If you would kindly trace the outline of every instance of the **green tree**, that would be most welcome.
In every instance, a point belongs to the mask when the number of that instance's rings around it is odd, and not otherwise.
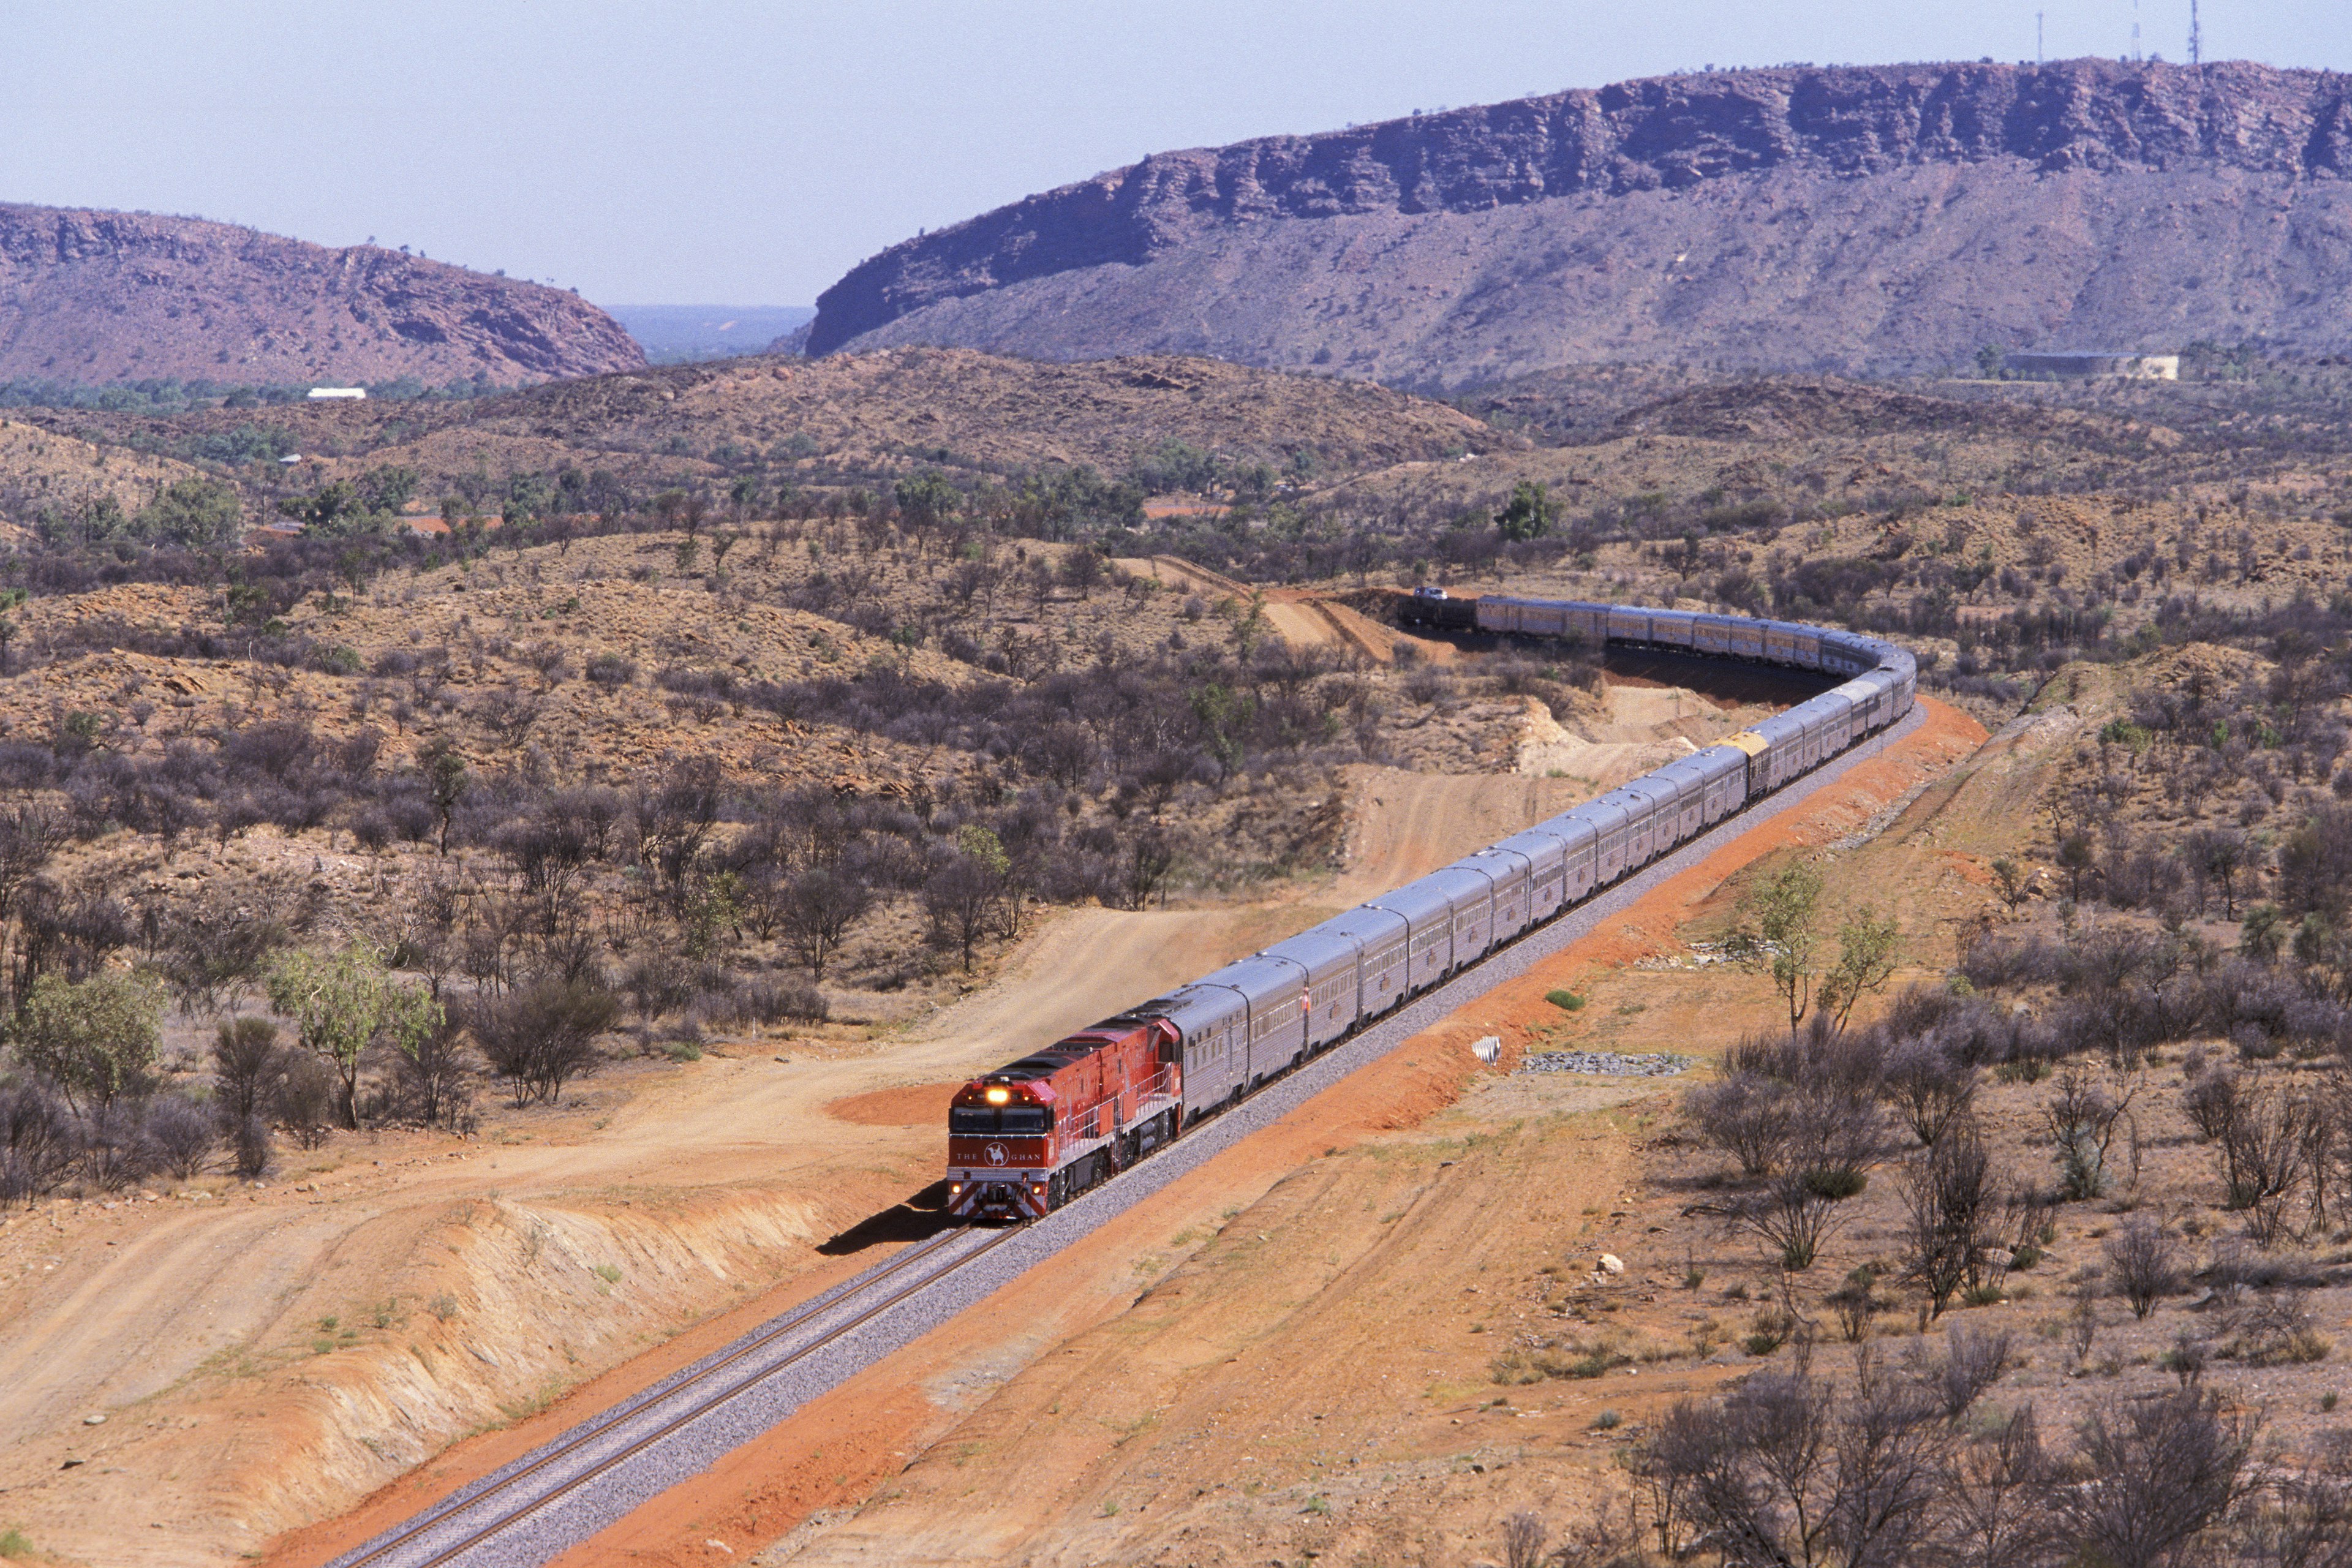
[[[307,531],[325,535],[339,535],[353,531],[370,521],[370,511],[358,489],[350,482],[339,479],[325,485],[310,496],[283,499],[278,504],[278,511],[303,523]]]
[[[143,976],[104,970],[79,983],[70,983],[54,972],[37,980],[13,1028],[17,1055],[28,1068],[55,1081],[74,1105],[103,1109],[145,1077],[153,1065],[159,1046],[163,995],[152,981]]]
[[[1792,1035],[1811,1005],[1819,960],[1819,943],[1812,929],[1823,884],[1818,870],[1801,860],[1751,886],[1738,902],[1739,921],[1732,937],[1732,950],[1751,972],[1769,973],[1785,1004]]]
[[[1975,362],[1982,376],[1987,379],[1993,379],[1999,376],[2005,361],[2005,352],[1997,345],[1986,344],[1979,349],[1975,356]]]
[[[1898,956],[1899,928],[1894,916],[1879,917],[1872,905],[1863,904],[1839,930],[1839,958],[1820,986],[1820,1002],[1823,1010],[1832,1014],[1836,1026],[1842,1031],[1861,996],[1883,989],[1893,975]]]
[[[1516,483],[1511,497],[1496,517],[1495,523],[1507,539],[1518,542],[1548,535],[1559,517],[1559,508],[1545,483],[1523,480]]]
[[[211,478],[196,477],[178,480],[158,494],[137,516],[137,531],[147,539],[194,548],[232,545],[239,542],[243,531],[244,510],[237,492],[229,485]]]
[[[1192,691],[1189,701],[1203,731],[1203,738],[1223,775],[1229,777],[1240,768],[1244,756],[1244,735],[1255,718],[1255,700],[1250,694],[1234,690],[1220,681],[1211,681]]]
[[[919,474],[899,479],[894,486],[894,497],[900,512],[912,526],[927,529],[955,514],[961,508],[964,499],[959,489],[935,470],[926,470]]]
[[[422,989],[394,981],[383,957],[368,944],[357,943],[329,954],[298,950],[282,954],[268,970],[267,987],[272,1009],[296,1023],[299,1046],[318,1057],[339,1079],[339,1113],[344,1127],[357,1129],[356,1084],[362,1059],[369,1047],[384,1043],[412,1058],[443,1020],[441,1005]]]
[[[418,470],[404,466],[381,465],[362,475],[355,487],[362,502],[368,510],[380,513],[395,513],[414,497],[420,479]]]

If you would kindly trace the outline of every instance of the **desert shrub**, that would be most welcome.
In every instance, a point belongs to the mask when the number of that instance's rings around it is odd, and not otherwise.
[[[1769,1180],[1759,1187],[1696,1211],[1715,1215],[1734,1230],[1746,1232],[1760,1241],[1777,1267],[1792,1272],[1811,1268],[1826,1239],[1852,1217],[1840,1198],[1826,1195],[1802,1173],[1790,1171]]]
[[[1914,1037],[1901,1041],[1890,1053],[1881,1086],[1881,1092],[1923,1146],[1934,1145],[1954,1121],[1969,1110],[1979,1082],[1977,1068],[1958,1062],[1932,1037]]]
[[[251,1114],[236,1122],[231,1131],[231,1149],[235,1173],[241,1179],[256,1181],[268,1173],[274,1155],[272,1134],[268,1120],[260,1114]]]
[[[2106,1241],[2105,1247],[2109,1279],[2116,1293],[2127,1302],[2137,1319],[2147,1319],[2160,1298],[2179,1290],[2180,1282],[2177,1247],[2170,1236],[2158,1225],[2145,1218],[2133,1218]]]
[[[2286,1289],[2263,1296],[2231,1312],[2223,1329],[2221,1354],[2251,1365],[2266,1366],[2307,1363],[2324,1359],[2332,1348],[2332,1342],[2320,1331],[2306,1293],[2299,1289]]]
[[[623,975],[622,987],[630,998],[641,1021],[648,1023],[663,1014],[684,1006],[693,994],[692,975],[682,958],[672,952],[658,949],[643,953],[630,963]]]
[[[1952,1126],[1924,1155],[1913,1160],[1901,1174],[1904,1205],[1902,1279],[1926,1292],[1930,1318],[1940,1316],[1955,1295],[1964,1289],[1974,1292],[1999,1283],[2014,1252],[2040,1226],[2041,1212],[2031,1200],[1995,1183],[1990,1155],[1973,1126],[1964,1121]]]
[[[445,1015],[440,1022],[419,1037],[413,1050],[394,1052],[394,1078],[400,1112],[428,1127],[458,1127],[471,1111],[476,1058],[467,1038],[467,1025],[464,1019]]]
[[[2120,1100],[2109,1094],[2087,1070],[2078,1066],[2068,1068],[2059,1076],[2056,1094],[2044,1106],[2044,1120],[2053,1139],[2053,1156],[2059,1168],[2061,1194],[2071,1200],[2089,1200],[2105,1194],[2110,1177],[2108,1160],[2116,1130],[2136,1091],[2128,1089]]]
[[[218,1118],[213,1111],[179,1094],[161,1095],[146,1106],[142,1132],[149,1147],[152,1166],[183,1181],[194,1179],[210,1161],[220,1142]]]
[[[752,1021],[771,1026],[782,1022],[824,1022],[829,1015],[829,1005],[822,992],[811,984],[758,979],[740,986],[734,994],[731,1016],[739,1020]]]
[[[517,1107],[535,1101],[557,1102],[565,1081],[593,1072],[599,1060],[594,1038],[612,1026],[619,1008],[612,993],[585,984],[543,981],[500,997],[478,997],[463,1010],[463,1020],[495,1073],[509,1079]]]
[[[1738,1161],[1742,1173],[1753,1179],[1769,1173],[1780,1161],[1790,1135],[1792,1117],[1789,1093],[1780,1085],[1755,1073],[1736,1071],[1716,1083],[1697,1086],[1685,1093],[1683,1108],[1702,1139]]]
[[[2236,1075],[2225,1069],[2214,1069],[2195,1076],[2181,1095],[2181,1106],[2203,1142],[2212,1142],[2223,1137],[2236,1121],[2241,1108],[2240,1080]]]
[[[1958,1420],[2018,1362],[2012,1335],[2007,1331],[1982,1330],[1958,1321],[1947,1330],[1942,1351],[1929,1355],[1916,1352],[1912,1373],[1934,1398],[1947,1419]]]
[[[2241,1095],[2237,1110],[2219,1139],[2217,1152],[2231,1207],[2245,1212],[2250,1234],[2261,1247],[2271,1247],[2286,1234],[2288,1209],[2309,1178],[2315,1110],[2307,1100],[2259,1083]]]
[[[0,1080],[0,1207],[11,1203],[31,1204],[52,1192],[68,1176],[80,1153],[80,1130],[68,1107],[51,1087],[34,1079]]]
[[[309,1151],[322,1145],[336,1117],[341,1088],[332,1068],[316,1057],[306,1053],[289,1053],[272,1096],[273,1113],[299,1146]]]
[[[2054,1494],[2060,1518],[2082,1561],[2112,1563],[2116,1568],[2149,1568],[2197,1558],[2184,1554],[2223,1522],[2240,1501],[2259,1426],[2258,1419],[2227,1415],[2216,1392],[2185,1388],[2156,1398],[2113,1398],[2093,1408],[2083,1423],[2078,1450],[2079,1482]]]
[[[284,1070],[284,1058],[276,1025],[265,1017],[242,1017],[223,1022],[217,1027],[213,1049],[216,1091],[223,1116],[233,1128],[263,1112],[270,1103],[276,1082]]]
[[[1789,1136],[1783,1148],[1787,1165],[1808,1190],[1836,1201],[1859,1194],[1866,1187],[1868,1172],[1885,1153],[1885,1127],[1877,1107],[1871,1100],[1836,1089],[1807,1089],[1791,1096]]]
[[[616,653],[604,652],[591,657],[584,669],[585,679],[596,684],[608,687],[634,684],[638,676],[638,668],[635,662]]]
[[[129,1100],[120,1100],[90,1110],[82,1117],[80,1171],[87,1181],[102,1190],[114,1191],[139,1181],[155,1169],[156,1150],[145,1134],[143,1105]]]

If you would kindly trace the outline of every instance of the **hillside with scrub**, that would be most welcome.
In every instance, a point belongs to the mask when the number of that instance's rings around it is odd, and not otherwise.
[[[1748,1531],[1802,1558],[1752,1437],[1796,1410],[1877,1423],[1934,1484],[1909,1516],[1921,1551],[1955,1552],[1995,1474],[2055,1563],[2146,1500],[2085,1478],[2174,1474],[2100,1458],[2168,1444],[2209,1456],[2176,1545],[2249,1563],[2337,1504],[2328,1434],[2348,1290],[2340,1276],[2348,602],[2342,367],[2215,353],[2162,389],[1563,373],[1451,401],[1181,358],[1064,366],[916,349],[664,367],[501,395],[331,407],[26,408],[1,433],[0,974],[12,1020],[0,1089],[0,1369],[16,1377],[0,1521],[42,1549],[110,1562],[226,1560],[342,1511],[415,1466],[467,1467],[591,1407],[653,1347],[777,1310],[926,1220],[950,1085],[1801,700],[1817,683],[1680,658],[1432,635],[1396,616],[1412,585],[1783,614],[1893,636],[1918,654],[1928,712],[1916,734],[1411,1046],[1304,1125],[1108,1237],[1118,1287],[1040,1276],[1042,1335],[1102,1375],[1058,1382],[1056,1357],[949,1341],[917,1381],[956,1397],[877,1401],[803,1454],[678,1523],[681,1540],[850,1556],[874,1540],[946,1542],[970,1467],[1034,1479],[1040,1441],[1068,1462],[991,1537],[1044,1560],[1508,1554],[1538,1537],[1605,1563]],[[1533,1070],[1573,1052],[1692,1058],[1674,1079]],[[1837,1513],[1867,1477],[1828,1446],[1791,1485]],[[1116,1372],[1134,1334],[1194,1370],[1155,1392]],[[1253,1399],[1255,1386],[1329,1381],[1320,1414]],[[1537,1204],[1492,1201],[1570,1166],[1573,1188]]]

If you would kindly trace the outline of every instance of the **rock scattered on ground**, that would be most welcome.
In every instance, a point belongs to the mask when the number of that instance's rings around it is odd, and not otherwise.
[[[1694,1058],[1668,1053],[1633,1054],[1601,1051],[1529,1052],[1521,1058],[1520,1072],[1577,1073],[1606,1076],[1656,1077],[1679,1075],[1691,1066]]]

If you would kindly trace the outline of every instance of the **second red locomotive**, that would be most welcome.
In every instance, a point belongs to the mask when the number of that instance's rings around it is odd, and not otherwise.
[[[971,1081],[955,1095],[950,1111],[949,1166],[950,1210],[960,1218],[1016,1221],[1041,1217],[1134,1163],[1176,1135],[1182,1113],[1181,1041],[1177,1029],[1163,1018],[1129,1012],[1108,1019]]]

